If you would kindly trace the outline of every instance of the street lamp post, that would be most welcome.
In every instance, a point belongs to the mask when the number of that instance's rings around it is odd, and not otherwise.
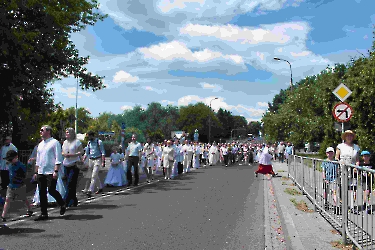
[[[276,57],[274,57],[274,60],[280,61],[284,61],[288,63],[290,67],[290,72],[291,78],[290,80],[291,90],[293,90],[293,83],[292,72],[292,68],[290,62],[287,60]]]
[[[211,142],[211,114],[209,114],[209,145]],[[210,101],[210,112],[211,110],[211,105],[212,101],[218,99],[218,97],[216,97]]]
[[[78,107],[77,109],[78,103],[77,105],[78,101],[78,76],[77,79],[76,94],[76,100],[75,115],[75,132],[77,135],[78,131],[77,131],[78,129]]]

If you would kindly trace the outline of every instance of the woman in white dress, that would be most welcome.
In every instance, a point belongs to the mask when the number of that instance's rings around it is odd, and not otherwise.
[[[340,163],[345,164],[359,165],[359,153],[360,149],[358,145],[354,144],[354,140],[356,136],[354,132],[350,130],[346,130],[341,137],[345,141],[337,146],[335,159],[339,161]],[[351,167],[349,173],[348,179],[349,181],[348,185],[349,193],[349,201],[351,212],[357,214],[358,212],[354,207],[354,201],[356,200],[357,182],[357,170]],[[345,193],[341,195],[346,195]]]
[[[113,147],[113,152],[110,157],[111,165],[108,172],[105,180],[104,183],[107,186],[114,186],[118,187],[127,185],[127,180],[125,174],[122,163],[124,158],[122,154],[118,153],[118,149],[117,147]]]
[[[173,169],[175,151],[173,147],[171,146],[171,142],[169,139],[167,142],[167,146],[163,148],[162,157],[163,162],[163,166],[165,170],[165,179],[170,179],[171,175],[172,167]]]
[[[193,151],[193,169],[198,169],[200,166],[200,159],[201,149],[198,143],[196,142],[194,142]]]
[[[210,166],[214,165],[218,162],[219,158],[219,151],[217,147],[215,141],[211,147],[210,146],[209,153],[209,164]]]

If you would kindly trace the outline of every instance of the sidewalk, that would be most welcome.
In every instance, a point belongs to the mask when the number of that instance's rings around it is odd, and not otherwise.
[[[341,237],[334,229],[318,212],[314,212],[314,206],[306,196],[302,195],[292,195],[285,192],[286,188],[293,190],[300,191],[298,187],[292,185],[292,181],[288,179],[288,168],[286,163],[273,162],[273,167],[278,176],[273,178],[269,176],[258,175],[258,178],[264,179],[265,183],[265,211],[266,223],[271,223],[266,225],[266,249],[292,249],[299,250],[304,249],[308,250],[327,249],[338,249],[331,246],[331,242],[341,240]],[[309,211],[301,211],[297,209],[290,199],[294,199],[298,202],[303,200],[307,205]]]

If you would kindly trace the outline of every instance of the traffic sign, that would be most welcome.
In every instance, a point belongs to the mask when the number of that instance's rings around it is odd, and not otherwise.
[[[333,115],[336,120],[340,122],[348,122],[351,118],[353,114],[353,110],[351,106],[348,104],[344,102],[342,102],[337,104],[336,104],[333,109]]]
[[[342,83],[333,91],[333,94],[343,102],[350,96],[352,92],[347,86]]]

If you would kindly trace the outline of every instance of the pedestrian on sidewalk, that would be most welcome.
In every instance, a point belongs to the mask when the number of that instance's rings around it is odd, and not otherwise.
[[[132,174],[131,170],[133,166],[134,168],[134,186],[138,186],[139,178],[139,164],[141,159],[142,153],[142,145],[136,140],[137,138],[135,134],[133,134],[131,138],[131,142],[128,144],[127,151],[127,156],[128,162],[127,167],[127,171],[126,175],[128,184],[126,185],[129,189],[132,184]]]
[[[372,213],[372,208],[371,210],[372,205],[369,204],[369,196],[372,190],[373,181],[372,174],[372,173],[364,171],[362,173],[362,178],[363,199],[363,203],[364,201],[362,208],[363,211],[367,211],[368,215]],[[359,165],[359,166],[370,169],[373,169],[372,164],[370,161],[371,155],[369,151],[366,150],[361,152],[362,160]]]
[[[7,188],[9,184],[9,168],[10,164],[8,164],[4,158],[5,158],[8,151],[13,150],[17,152],[18,152],[18,150],[12,142],[12,137],[8,136],[6,136],[4,140],[4,145],[1,147],[0,152],[0,169],[1,187],[3,195],[6,194]],[[2,200],[2,196],[0,193],[0,200]]]
[[[110,157],[110,160],[111,164],[106,176],[104,183],[107,187],[114,187],[112,186],[120,187],[126,185],[126,178],[124,169],[122,164],[124,156],[124,155],[119,153],[118,151],[118,147],[114,146],[112,149],[112,153]]]
[[[340,191],[339,188],[339,166],[337,163],[331,162],[335,160],[334,159],[335,152],[333,147],[328,147],[326,150],[327,159],[323,162],[321,166],[323,171],[322,170],[323,180],[323,185],[324,205],[325,209],[329,209],[330,201],[330,199],[332,196],[334,209],[335,214],[340,214],[340,212],[339,212],[341,208],[338,203],[337,197],[337,193]]]
[[[96,185],[98,188],[96,194],[103,192],[103,185],[99,177],[99,173],[100,167],[105,167],[105,151],[103,143],[100,139],[95,137],[96,135],[94,131],[89,131],[87,134],[89,139],[83,159],[84,162],[88,156],[89,160],[89,169],[87,175],[91,175],[91,180],[86,182],[85,191],[88,184],[90,184],[89,188],[86,193],[87,197],[91,197]]]
[[[13,150],[9,150],[4,158],[9,164],[9,183],[8,185],[4,208],[1,216],[2,222],[6,222],[6,215],[8,210],[10,206],[11,200],[19,199],[24,201],[27,208],[26,216],[31,216],[33,213],[30,203],[27,199],[26,192],[26,188],[25,181],[27,170],[25,165],[19,161],[17,152]]]
[[[76,138],[76,134],[74,129],[70,127],[66,129],[65,133],[66,139],[63,144],[62,149],[62,154],[64,158],[63,163],[65,170],[65,174],[67,178],[67,188],[65,196],[65,202],[68,206],[72,206],[77,207],[78,205],[78,200],[76,195],[77,189],[77,185],[79,173],[78,162],[81,162],[81,157],[83,153],[83,147],[81,141]]]
[[[284,163],[284,155],[286,146],[285,145],[283,141],[281,141],[277,148],[278,154],[279,162]]]
[[[35,172],[33,178],[38,180],[40,205],[41,209],[41,215],[36,218],[35,221],[48,220],[48,216],[47,207],[48,203],[47,198],[47,192],[54,198],[60,207],[60,215],[64,215],[66,210],[66,205],[60,193],[56,189],[58,174],[63,160],[61,144],[57,140],[52,137],[52,127],[48,125],[43,125],[40,130],[41,137],[43,138],[43,141],[38,145],[36,161]]]
[[[346,130],[341,136],[344,142],[337,146],[335,159],[339,161],[342,164],[348,165],[350,164],[359,166],[359,153],[360,149],[358,145],[353,143],[356,136],[354,132],[350,130]],[[357,168],[351,168],[349,173],[348,180],[349,199],[350,211],[355,214],[358,214],[358,210],[354,208],[354,201],[356,200],[357,184]],[[345,195],[347,194],[342,194]],[[343,204],[346,205],[348,204]]]
[[[255,172],[255,177],[258,177],[259,172],[260,173],[265,175],[266,174],[270,174],[274,177],[277,175],[273,170],[272,164],[271,159],[272,161],[272,156],[269,152],[269,149],[268,144],[263,150],[260,156],[259,160],[259,164],[258,168]]]

